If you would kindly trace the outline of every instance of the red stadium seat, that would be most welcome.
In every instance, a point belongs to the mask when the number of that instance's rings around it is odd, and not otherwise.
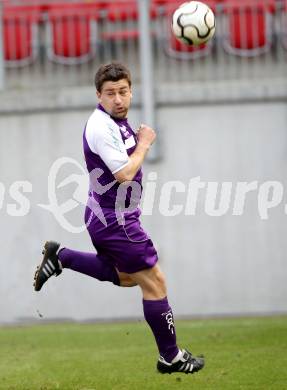
[[[138,24],[138,4],[136,0],[123,0],[116,2],[111,2],[107,4],[103,8],[101,13],[104,21],[106,21],[107,25],[107,29],[102,33],[101,38],[105,41],[121,41],[134,40],[138,39],[139,35]],[[150,18],[154,20],[157,16],[157,9],[155,5],[151,3],[150,10]]]
[[[270,48],[272,43],[272,14],[275,8],[275,0],[242,0],[239,2],[232,0],[224,0],[225,27],[223,45],[226,51],[229,53],[242,56],[251,57],[267,52]]]
[[[138,12],[138,4],[137,0],[120,0],[122,1],[108,3],[104,8],[108,19],[113,22],[120,22],[118,21],[124,22],[132,20],[138,20],[139,15]],[[150,4],[150,18],[153,19],[157,16],[156,3],[155,5],[152,0]]]
[[[102,10],[102,15],[105,26],[104,30],[101,35],[101,39],[105,42],[109,42],[133,40],[139,38],[139,32],[137,28],[138,13],[137,2],[133,0],[124,1],[108,3]],[[129,24],[129,27],[126,25]]]
[[[129,20],[137,20],[138,18],[138,11],[137,2],[133,0],[128,1],[114,2],[108,4],[106,7],[107,17],[108,20],[114,22],[119,22],[117,21],[125,22]]]
[[[103,21],[105,25],[104,30],[101,35],[101,40],[109,42],[136,40],[139,36],[139,32],[137,27],[138,13],[137,1],[133,0],[125,0],[111,3],[107,3],[103,11]]]
[[[37,28],[40,21],[41,14],[40,13],[40,8],[36,6],[15,6],[3,5],[3,35],[4,57],[5,65],[9,67],[13,67],[26,65],[32,62],[36,58],[37,52]]]
[[[48,16],[47,34],[48,46],[48,50],[47,55],[50,60],[64,64],[76,64],[85,62],[89,60],[94,56],[96,49],[98,10],[98,6],[94,3],[59,3],[50,5],[47,12]]]

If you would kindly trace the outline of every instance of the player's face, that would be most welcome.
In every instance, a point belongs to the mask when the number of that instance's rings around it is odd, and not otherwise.
[[[116,82],[112,81],[107,81],[103,83],[102,87],[101,92],[97,91],[97,95],[99,99],[99,102],[108,113],[112,116],[116,118],[123,118],[127,117],[128,110],[130,106],[132,94],[131,93],[131,89],[126,79],[122,79]]]

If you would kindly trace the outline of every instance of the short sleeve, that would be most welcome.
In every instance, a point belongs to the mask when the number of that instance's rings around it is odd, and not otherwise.
[[[111,122],[106,121],[99,115],[94,115],[89,119],[87,124],[85,133],[87,142],[92,152],[100,156],[100,157],[113,174],[119,171],[127,165],[129,161],[129,157],[126,150],[124,143],[121,136],[120,131],[117,125]]]

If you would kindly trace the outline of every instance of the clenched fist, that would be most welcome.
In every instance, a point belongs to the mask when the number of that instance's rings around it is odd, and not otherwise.
[[[153,143],[155,141],[156,135],[155,131],[150,127],[142,123],[137,132],[137,136],[138,142],[149,148]]]

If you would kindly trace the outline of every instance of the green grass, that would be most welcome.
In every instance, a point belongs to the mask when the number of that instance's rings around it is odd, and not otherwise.
[[[177,332],[179,345],[188,346],[196,354],[204,353],[206,360],[206,367],[200,373],[193,375],[178,374],[166,375],[158,374],[155,369],[157,353],[151,333],[144,322],[107,324],[45,324],[37,326],[9,327],[0,328],[0,389],[43,390],[65,389],[100,390],[113,389],[117,390],[190,389],[231,389],[274,390],[287,389],[287,317],[272,317],[268,318],[259,318],[177,321]]]

